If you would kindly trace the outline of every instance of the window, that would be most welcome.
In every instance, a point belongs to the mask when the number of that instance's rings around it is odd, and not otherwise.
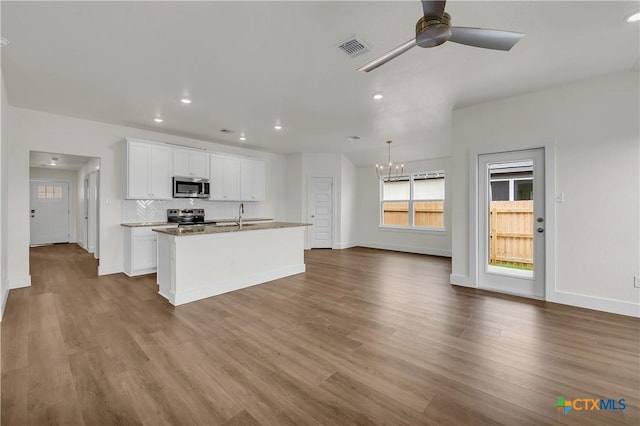
[[[489,166],[490,174],[490,191],[491,201],[515,201],[532,200],[533,194],[533,165],[532,161],[522,161],[520,162],[494,164]]]
[[[62,199],[62,186],[56,185],[38,185],[37,190],[37,199]]]
[[[381,226],[427,229],[444,229],[444,200],[445,196],[444,171],[416,173],[401,177],[395,182],[381,182]]]

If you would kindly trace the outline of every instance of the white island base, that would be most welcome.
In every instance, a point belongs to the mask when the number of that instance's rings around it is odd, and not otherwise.
[[[263,229],[258,226],[230,232],[188,233],[173,235],[158,230],[158,262],[157,279],[159,286],[159,293],[175,306],[259,284],[299,273],[305,272],[304,255],[304,225]]]

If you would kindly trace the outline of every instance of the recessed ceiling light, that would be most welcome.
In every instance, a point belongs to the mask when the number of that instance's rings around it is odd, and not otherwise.
[[[192,101],[188,98],[181,98],[180,101],[181,102],[185,104],[190,104]]]
[[[240,135],[239,140],[242,141],[246,141],[246,136],[244,135]]]
[[[372,97],[374,98],[372,99],[378,100],[382,99],[384,97],[382,93],[380,92],[375,92]]]
[[[627,18],[627,22],[636,22],[640,21],[640,12],[638,12],[631,15]]]
[[[362,139],[359,136],[353,135],[351,136],[346,137],[347,140],[352,141],[356,141]]]
[[[164,119],[157,117],[152,120],[157,123],[161,123],[164,121],[162,120]]]
[[[276,124],[274,127],[275,130],[281,130],[282,128],[283,127],[279,124]]]
[[[0,38],[0,46],[5,47],[9,45],[10,44],[9,40],[8,40],[4,38]]]

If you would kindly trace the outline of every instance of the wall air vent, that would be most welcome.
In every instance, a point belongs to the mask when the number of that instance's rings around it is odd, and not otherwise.
[[[354,36],[338,44],[338,48],[348,55],[350,57],[356,57],[362,54],[366,53],[370,50],[366,43],[360,39]]]

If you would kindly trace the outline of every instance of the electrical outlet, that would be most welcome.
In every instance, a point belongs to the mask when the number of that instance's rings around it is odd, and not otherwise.
[[[640,288],[640,277],[639,275],[635,275],[637,276],[634,276],[634,287],[639,288]]]

